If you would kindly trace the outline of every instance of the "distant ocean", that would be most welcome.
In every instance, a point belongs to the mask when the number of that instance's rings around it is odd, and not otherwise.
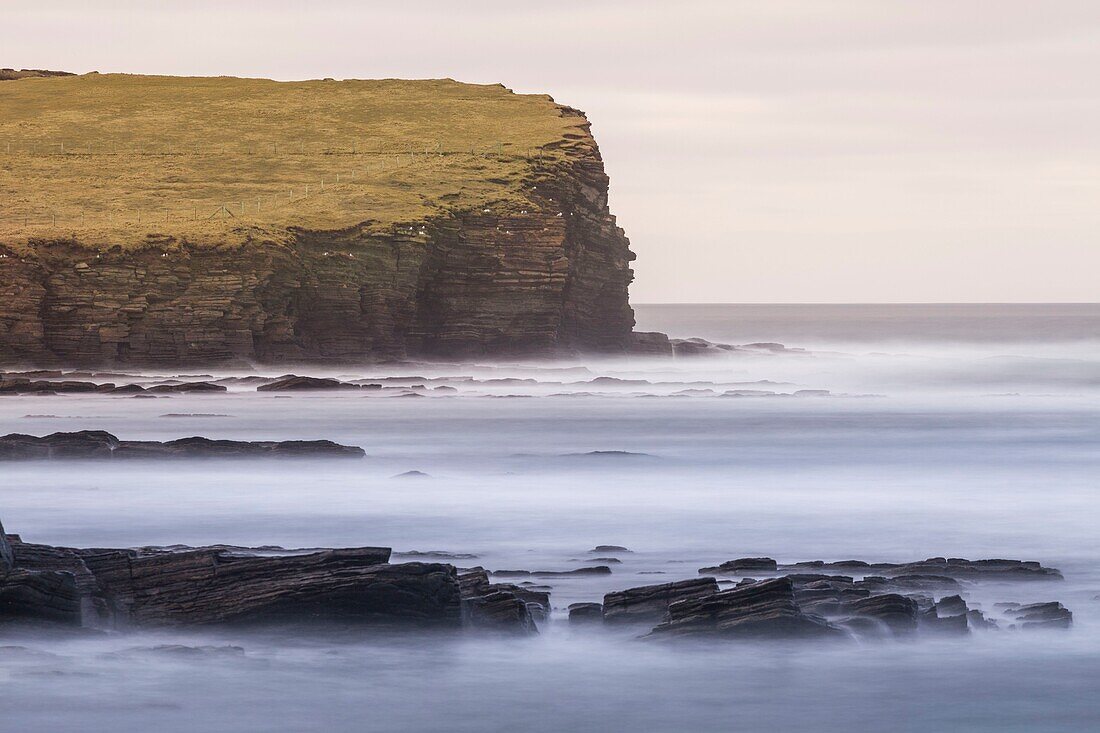
[[[659,331],[677,337],[695,336],[725,343],[768,341],[812,348],[834,346],[840,344],[915,343],[971,344],[994,343],[1063,343],[1100,341],[1100,303],[1064,304],[634,304],[638,330]]]

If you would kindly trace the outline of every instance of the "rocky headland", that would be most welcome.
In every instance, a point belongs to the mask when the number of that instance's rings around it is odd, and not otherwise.
[[[608,177],[585,115],[544,95],[518,95],[499,85],[468,85],[449,80],[324,80],[282,83],[258,79],[165,77],[6,71],[0,75],[0,131],[11,144],[4,150],[6,202],[0,214],[0,360],[3,364],[66,365],[240,363],[623,351],[635,345],[628,295],[633,255],[608,206]]]

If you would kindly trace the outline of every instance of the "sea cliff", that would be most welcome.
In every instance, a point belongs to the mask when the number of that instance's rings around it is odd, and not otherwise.
[[[584,114],[541,95],[518,95],[500,86],[467,85],[448,80],[271,82],[266,80],[90,75],[22,78],[0,82],[0,133],[14,142],[3,154],[3,206],[0,212],[0,364],[57,365],[256,363],[618,351],[629,347],[634,317],[627,301],[633,255],[608,206],[608,176]]]

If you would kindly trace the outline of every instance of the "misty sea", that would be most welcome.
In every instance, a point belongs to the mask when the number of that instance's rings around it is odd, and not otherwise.
[[[439,551],[476,555],[461,562],[490,569],[567,570],[590,565],[596,545],[627,546],[609,575],[549,578],[553,611],[531,638],[339,629],[290,634],[274,629],[190,629],[87,634],[0,634],[0,732],[372,731],[693,731],[1054,733],[1100,728],[1100,304],[973,305],[637,305],[637,329],[737,346],[698,356],[631,357],[203,371],[229,391],[143,399],[101,394],[0,398],[0,433],[101,429],[127,439],[167,440],[191,435],[254,440],[325,438],[365,448],[362,461],[53,462],[0,464],[0,520],[26,541],[80,547],[228,544],[294,547],[391,546],[396,552]],[[735,558],[761,556],[784,562],[853,559],[898,562],[935,557],[1031,559],[1062,570],[1063,581],[995,584],[968,589],[967,602],[996,618],[999,602],[1060,601],[1074,613],[1070,629],[1002,629],[957,637],[838,642],[725,641],[654,643],[633,630],[569,624],[566,607],[627,588],[700,576],[697,569]],[[383,384],[373,392],[265,394],[238,377],[291,372]],[[158,370],[131,377],[144,384],[177,376]]]

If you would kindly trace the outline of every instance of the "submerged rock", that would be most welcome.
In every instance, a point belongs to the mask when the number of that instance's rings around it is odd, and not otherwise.
[[[81,431],[68,433],[60,432],[41,437],[21,434],[11,434],[0,437],[0,460],[69,459],[197,458],[258,457],[363,457],[366,453],[359,447],[341,445],[328,440],[288,441],[260,441],[214,440],[202,437],[190,437],[166,442],[146,441],[124,441],[105,431]]]
[[[700,568],[699,573],[704,575],[719,574],[738,575],[749,572],[772,572],[777,570],[778,566],[777,562],[772,558],[760,557],[758,558],[741,558],[724,562],[717,566]]]
[[[92,382],[69,380],[52,381],[48,380],[34,380],[26,378],[14,378],[0,375],[0,395],[11,394],[48,394],[109,392],[116,388],[114,384],[100,384]]]
[[[718,585],[714,578],[707,577],[655,585],[637,587],[606,594],[603,600],[603,619],[609,622],[622,622],[657,621],[664,617],[672,603],[679,601],[710,595],[718,592]]]
[[[354,390],[361,389],[361,385],[342,382],[336,379],[292,375],[288,375],[269,383],[258,386],[256,391],[298,391],[343,389]]]
[[[1039,562],[1002,559],[969,560],[958,558],[933,557],[925,560],[907,563],[872,563],[856,560],[849,560],[836,562],[810,561],[781,566],[781,570],[825,570],[845,572],[860,572],[889,577],[905,576],[947,578],[957,580],[987,580],[991,579],[1019,581],[1028,580],[1061,580],[1064,576],[1056,569],[1043,567]]]
[[[227,388],[225,386],[208,382],[184,382],[176,384],[166,384],[156,385],[148,388],[147,391],[151,393],[203,393],[226,392]]]
[[[559,571],[500,570],[492,571],[492,575],[500,577],[551,577],[566,576],[589,575],[607,575],[612,573],[611,568],[605,565],[578,568],[573,570]]]

